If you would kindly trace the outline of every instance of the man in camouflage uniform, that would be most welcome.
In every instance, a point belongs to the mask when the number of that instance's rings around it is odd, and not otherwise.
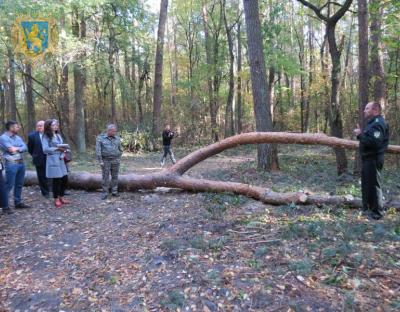
[[[103,200],[107,199],[109,193],[110,187],[110,173],[111,175],[111,190],[112,196],[118,197],[118,176],[121,157],[123,151],[120,138],[117,134],[117,128],[115,124],[110,124],[107,127],[107,131],[99,135],[96,140],[96,157],[102,169],[102,185],[103,191],[102,198]]]

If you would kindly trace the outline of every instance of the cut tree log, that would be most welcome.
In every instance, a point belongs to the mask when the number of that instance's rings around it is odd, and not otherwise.
[[[320,134],[305,134],[281,132],[256,132],[242,134],[230,137],[195,151],[180,160],[173,166],[160,172],[145,175],[129,174],[119,176],[119,190],[124,191],[132,191],[142,189],[153,190],[158,187],[170,187],[195,192],[227,192],[242,195],[259,200],[267,204],[279,205],[292,203],[305,205],[309,204],[324,205],[344,205],[357,208],[361,207],[361,200],[348,195],[342,196],[332,196],[320,194],[308,194],[301,192],[278,193],[266,188],[239,183],[207,180],[181,176],[188,170],[200,162],[227,149],[246,144],[274,143],[285,144],[322,145],[333,147],[341,147],[349,149],[358,149],[358,141],[341,139]],[[69,187],[77,189],[96,190],[101,188],[101,175],[84,172],[74,172],[69,174]],[[36,172],[27,170],[25,184],[30,185],[37,184]],[[387,153],[400,154],[400,146],[389,146]],[[400,209],[400,202],[392,201],[386,203],[386,207],[394,207]]]

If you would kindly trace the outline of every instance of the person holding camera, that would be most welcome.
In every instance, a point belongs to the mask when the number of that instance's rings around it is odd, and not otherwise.
[[[163,148],[164,153],[162,158],[161,161],[161,167],[163,167],[165,163],[165,161],[168,155],[169,155],[173,164],[177,163],[176,162],[174,155],[171,148],[171,142],[175,134],[170,128],[170,125],[167,124],[165,127],[164,131],[162,132]]]

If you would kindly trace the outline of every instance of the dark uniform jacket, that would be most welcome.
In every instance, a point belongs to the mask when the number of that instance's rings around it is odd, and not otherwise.
[[[384,153],[388,146],[389,140],[389,127],[382,116],[380,115],[369,120],[364,129],[362,133],[357,136],[357,138],[360,142],[360,153],[362,158],[365,159],[377,158],[379,156],[383,156]]]
[[[163,146],[169,146],[171,145],[171,141],[174,135],[174,132],[173,132],[169,130],[164,130],[162,134],[163,142]]]
[[[31,132],[28,137],[28,150],[32,157],[33,164],[36,166],[40,166],[45,167],[46,165],[46,156],[43,151],[42,145],[42,141],[40,135],[41,134],[37,131],[33,132]]]

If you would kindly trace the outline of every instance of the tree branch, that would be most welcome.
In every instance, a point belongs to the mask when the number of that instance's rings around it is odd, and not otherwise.
[[[344,4],[342,6],[333,16],[329,18],[328,23],[332,24],[336,24],[344,15],[349,9],[351,5],[353,0],[346,0]]]
[[[293,203],[298,204],[316,204],[347,205],[353,207],[361,207],[361,200],[350,196],[339,196],[317,195],[300,192],[278,193],[266,188],[233,182],[214,181],[181,176],[188,170],[198,163],[227,149],[246,144],[273,143],[323,145],[353,149],[358,149],[358,141],[345,140],[320,134],[308,134],[277,132],[256,132],[233,136],[200,149],[186,156],[169,169],[159,172],[146,175],[127,174],[119,176],[119,190],[131,191],[142,189],[154,189],[158,187],[168,187],[197,192],[229,192],[257,199],[265,203],[277,205]],[[102,179],[100,174],[95,174],[84,172],[78,172],[69,174],[69,185],[73,188],[89,190],[95,190],[101,188]],[[25,181],[26,185],[37,184],[36,173],[28,170]],[[389,146],[388,153],[400,154],[400,146]],[[388,202],[385,206],[400,208],[400,202]]]
[[[305,0],[296,0],[301,3],[305,6],[313,10],[318,17],[322,20],[328,22],[328,17],[327,17],[321,13],[322,8],[318,8],[318,7]]]

